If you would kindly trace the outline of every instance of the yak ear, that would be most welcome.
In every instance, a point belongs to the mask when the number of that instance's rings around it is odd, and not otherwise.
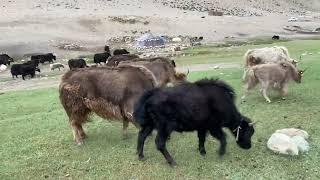
[[[256,121],[248,123],[249,126],[253,126],[259,121]]]

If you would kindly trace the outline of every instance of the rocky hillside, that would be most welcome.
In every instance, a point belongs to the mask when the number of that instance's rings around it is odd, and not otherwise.
[[[161,3],[166,6],[187,10],[198,11],[202,12],[211,10],[222,11],[225,15],[244,16],[259,16],[266,15],[271,13],[288,14],[303,14],[307,11],[320,11],[320,0],[154,0],[154,2]]]

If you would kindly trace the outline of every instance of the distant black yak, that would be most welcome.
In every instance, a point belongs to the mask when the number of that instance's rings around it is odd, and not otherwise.
[[[70,69],[70,70],[76,68],[82,68],[89,67],[88,65],[87,67],[86,61],[83,59],[71,59],[68,61],[68,65]]]
[[[113,51],[113,55],[117,55],[130,54],[130,52],[129,52],[125,49],[116,49]]]
[[[226,147],[226,136],[222,128],[226,127],[231,131],[236,138],[237,144],[244,149],[251,149],[251,137],[254,133],[253,123],[251,123],[250,119],[240,114],[236,107],[234,100],[235,93],[231,87],[222,81],[216,80],[203,79],[193,83],[186,83],[173,87],[164,88],[164,89],[159,88],[147,91],[143,95],[135,106],[135,109],[133,114],[134,118],[141,127],[138,138],[137,151],[140,160],[144,158],[143,149],[145,140],[155,128],[158,131],[155,142],[158,150],[162,153],[169,164],[173,166],[177,164],[166,149],[166,142],[168,138],[173,131],[181,132],[188,131],[197,131],[199,140],[199,149],[201,156],[206,154],[204,145],[207,132],[220,141],[219,155],[224,155]]]
[[[94,63],[99,64],[101,64],[101,62],[106,63],[107,59],[112,55],[108,52],[103,52],[105,53],[98,53],[94,55]]]

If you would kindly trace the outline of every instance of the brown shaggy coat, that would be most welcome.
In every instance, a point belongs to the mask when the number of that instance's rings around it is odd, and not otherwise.
[[[141,65],[125,65],[121,67],[114,68],[108,67],[94,67],[82,69],[77,69],[69,71],[63,76],[62,81],[59,87],[60,97],[61,102],[69,118],[69,121],[72,128],[75,140],[77,144],[82,144],[82,140],[86,137],[82,127],[83,123],[87,122],[89,114],[93,112],[105,119],[110,119],[123,120],[123,133],[126,137],[128,124],[130,122],[135,123],[132,117],[133,106],[144,91],[157,87],[165,86],[169,82],[175,84],[186,81],[186,75],[176,74],[174,68],[171,64],[162,62],[151,62],[143,66]]]
[[[282,97],[286,96],[288,92],[288,83],[292,80],[298,83],[301,83],[301,79],[303,75],[304,71],[298,70],[292,63],[288,62],[281,62],[283,63],[271,64],[262,64],[251,67],[247,70],[245,81],[246,85],[245,86],[245,93],[242,99],[244,99],[249,91],[252,89],[259,83],[261,84],[261,92],[266,101],[270,103],[271,101],[267,95],[267,90],[270,88],[280,91]]]
[[[110,57],[107,62],[106,65],[111,67],[115,67],[120,63],[118,62],[125,61],[126,61],[134,59],[139,58],[139,56],[132,54],[125,54],[123,55],[115,55]]]

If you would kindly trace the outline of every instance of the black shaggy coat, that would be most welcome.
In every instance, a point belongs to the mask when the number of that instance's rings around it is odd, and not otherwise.
[[[197,131],[199,139],[199,150],[202,156],[206,154],[204,144],[207,132],[219,140],[221,145],[219,151],[220,156],[225,154],[226,142],[225,134],[221,128],[225,127],[229,128],[237,138],[237,142],[239,146],[245,149],[251,148],[251,137],[254,133],[254,129],[250,124],[250,120],[246,117],[241,115],[238,111],[234,103],[234,92],[232,88],[222,81],[205,79],[192,83],[187,83],[173,87],[161,89],[154,89],[146,92],[135,106],[134,117],[137,122],[141,127],[139,134],[137,148],[140,159],[144,158],[143,151],[144,141],[154,128],[158,131],[156,142],[157,148],[164,156],[170,165],[175,165],[176,163],[170,155],[166,148],[166,141],[172,131],[182,132],[187,131]],[[236,131],[240,128],[238,132]]]

